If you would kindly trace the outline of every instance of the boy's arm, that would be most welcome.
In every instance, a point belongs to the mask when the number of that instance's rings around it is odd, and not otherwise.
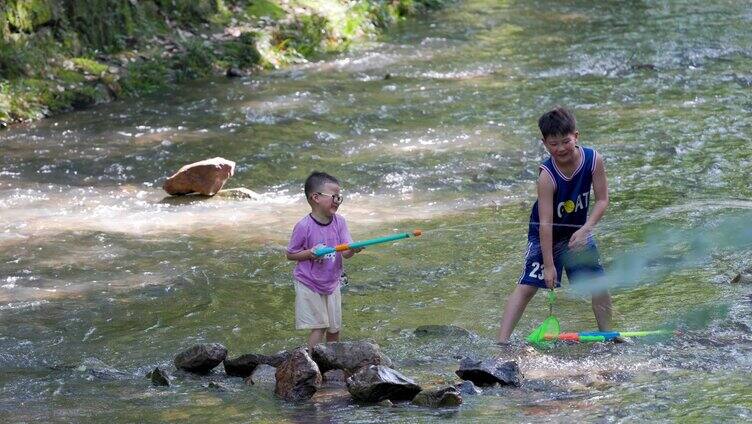
[[[538,196],[539,232],[540,243],[543,260],[543,269],[544,279],[547,286],[552,289],[556,286],[557,275],[553,257],[553,233],[552,229],[553,215],[553,200],[555,189],[554,184],[550,176],[547,172],[540,172],[537,186]]]
[[[604,162],[602,156],[598,153],[596,160],[593,176],[593,190],[595,197],[595,204],[585,224],[572,235],[569,243],[570,247],[583,246],[587,243],[587,239],[595,225],[597,224],[604,214],[608,206],[609,202],[607,181]]]
[[[303,226],[300,222],[295,225],[290,241],[286,250],[286,259],[294,261],[301,261],[313,259],[316,257],[313,253],[314,249],[306,249],[307,245],[307,232],[304,225]]]
[[[314,250],[316,249],[309,249],[294,253],[286,252],[286,259],[294,261],[302,261],[306,260],[315,259]]]

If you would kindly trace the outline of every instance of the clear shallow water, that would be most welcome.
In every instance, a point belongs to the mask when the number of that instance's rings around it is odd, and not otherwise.
[[[301,67],[240,80],[210,80],[151,98],[111,104],[0,133],[0,366],[0,416],[7,421],[317,421],[400,422],[467,421],[741,420],[752,415],[752,390],[748,377],[752,347],[752,288],[727,284],[736,272],[750,266],[750,199],[752,43],[749,5],[735,2],[682,2],[576,3],[464,1],[423,21],[412,21],[363,49]],[[291,267],[281,253],[293,224],[307,211],[299,189],[310,170],[325,169],[341,178],[348,197],[342,208],[356,239],[419,227],[427,231],[423,238],[371,249],[348,262],[349,285],[343,302],[346,339],[374,338],[395,361],[397,368],[426,386],[453,381],[459,355],[491,356],[501,307],[519,275],[537,163],[545,157],[537,139],[536,117],[555,104],[571,106],[578,115],[582,144],[597,148],[606,159],[612,205],[596,233],[612,278],[625,286],[614,291],[615,319],[619,329],[646,329],[685,323],[682,336],[623,345],[562,347],[544,352],[526,352],[520,363],[529,380],[520,390],[498,389],[471,398],[457,411],[432,411],[410,406],[388,408],[353,405],[337,393],[325,393],[305,405],[288,405],[273,398],[271,382],[249,387],[231,378],[229,392],[215,392],[188,378],[167,390],[152,389],[143,375],[156,365],[169,363],[176,352],[198,341],[222,341],[232,353],[269,352],[302,344],[304,334],[293,331]],[[184,164],[214,155],[234,160],[239,166],[228,187],[244,186],[264,194],[261,201],[212,200],[182,204],[163,201],[162,180]],[[589,301],[567,288],[554,310],[567,331],[594,327]],[[418,339],[411,332],[421,324],[455,324],[479,335],[472,339]],[[79,366],[92,356],[125,373],[113,382],[93,377]],[[548,313],[543,299],[534,299],[515,335],[525,336]]]

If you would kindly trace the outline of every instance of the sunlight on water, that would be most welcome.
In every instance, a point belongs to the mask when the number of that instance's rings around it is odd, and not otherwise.
[[[0,324],[0,366],[0,416],[14,422],[26,421],[409,422],[586,421],[736,421],[752,415],[747,375],[752,355],[752,295],[747,284],[729,284],[734,276],[752,272],[749,214],[752,207],[749,99],[752,13],[744,2],[521,2],[470,0],[457,3],[424,19],[401,23],[384,37],[337,56],[320,58],[308,64],[234,80],[221,78],[198,81],[153,97],[125,100],[1,131],[0,137]],[[198,342],[222,342],[234,357],[243,353],[271,353],[303,344],[304,334],[294,330],[291,263],[282,256],[293,225],[309,211],[301,193],[303,180],[314,168],[339,176],[346,199],[340,210],[356,240],[421,228],[423,237],[370,247],[347,262],[348,285],[343,288],[344,339],[375,339],[395,362],[395,367],[425,386],[455,383],[458,358],[506,355],[494,342],[502,306],[520,276],[538,163],[545,159],[535,122],[542,112],[558,103],[575,109],[583,145],[595,147],[605,159],[610,191],[610,209],[594,231],[607,273],[606,280],[570,286],[565,282],[553,310],[567,332],[594,329],[588,288],[613,287],[614,326],[621,330],[672,329],[670,336],[621,344],[561,344],[539,351],[525,346],[513,352],[527,378],[521,388],[490,388],[455,410],[355,405],[344,391],[321,392],[310,402],[291,406],[273,397],[273,371],[253,387],[216,372],[227,391],[213,391],[200,377],[180,377],[172,388],[155,390],[143,376],[157,365],[169,367],[176,352]],[[225,188],[245,187],[260,194],[254,200],[167,198],[161,187],[163,180],[185,164],[218,155],[237,162],[237,169]],[[549,314],[545,298],[532,299],[514,334],[514,347]],[[417,337],[415,328],[424,324],[455,325],[468,331],[460,337]]]

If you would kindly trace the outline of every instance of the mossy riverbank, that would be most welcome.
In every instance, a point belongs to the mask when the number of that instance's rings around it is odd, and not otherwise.
[[[376,34],[382,29],[402,19],[444,6],[448,0],[160,0],[9,0],[0,3],[0,125],[37,119],[62,111],[84,108],[118,98],[144,95],[184,81],[217,74],[240,75],[302,62],[318,54],[345,50],[353,43]]]

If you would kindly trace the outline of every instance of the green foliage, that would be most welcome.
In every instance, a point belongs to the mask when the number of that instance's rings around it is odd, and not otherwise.
[[[176,22],[190,26],[196,26],[196,24],[210,22],[213,15],[226,10],[223,0],[156,0],[159,10]]]
[[[229,66],[247,68],[259,65],[269,68],[300,62],[318,53],[345,50],[353,40],[371,32],[377,26],[385,27],[407,15],[443,5],[444,0],[248,0],[0,0],[0,121],[37,119],[53,111],[87,106],[110,95],[103,88],[120,95],[135,96],[156,91],[174,83],[208,76]],[[172,44],[178,39],[177,28],[201,33],[218,32],[234,18],[241,25],[255,24],[260,17],[268,17],[282,23],[276,26],[244,32],[238,39],[204,41],[199,36],[184,44],[183,52],[170,57],[174,50],[166,51],[151,39],[157,34]],[[108,73],[108,62],[119,63],[114,54],[131,50],[125,57],[133,57],[136,52],[141,60],[129,63],[120,75]],[[97,82],[87,81],[87,74],[95,75]],[[76,69],[71,69],[68,61],[72,61]],[[236,15],[231,10],[245,12]]]
[[[259,18],[264,16],[277,20],[285,16],[285,12],[276,2],[269,0],[253,0],[246,9],[246,14]]]
[[[245,32],[235,41],[227,42],[224,46],[224,51],[225,61],[229,62],[232,66],[243,68],[248,68],[261,62],[261,55],[256,46],[256,39],[254,34],[250,32]]]
[[[48,23],[56,18],[56,11],[54,6],[54,2],[47,0],[8,0],[0,10],[9,26],[19,31],[32,32],[38,27]]]
[[[133,64],[129,66],[127,74],[121,79],[120,84],[125,95],[132,96],[137,96],[142,93],[151,93],[167,86],[171,76],[170,70],[160,61],[141,61]]]
[[[213,63],[215,56],[211,49],[211,46],[206,46],[202,41],[191,41],[186,44],[186,51],[175,59],[173,66],[177,82],[182,82],[187,80],[205,77],[211,75],[213,67]]]
[[[287,40],[287,46],[305,57],[310,57],[316,52],[321,50],[322,42],[327,38],[328,32],[328,20],[326,17],[315,15],[303,15],[294,23],[285,27],[280,33],[282,40]]]
[[[88,47],[109,52],[121,50],[126,47],[128,38],[134,36],[139,18],[136,6],[128,0],[96,0],[82,1],[70,0],[64,2],[65,12],[68,24],[73,30],[79,34],[80,38]]]

